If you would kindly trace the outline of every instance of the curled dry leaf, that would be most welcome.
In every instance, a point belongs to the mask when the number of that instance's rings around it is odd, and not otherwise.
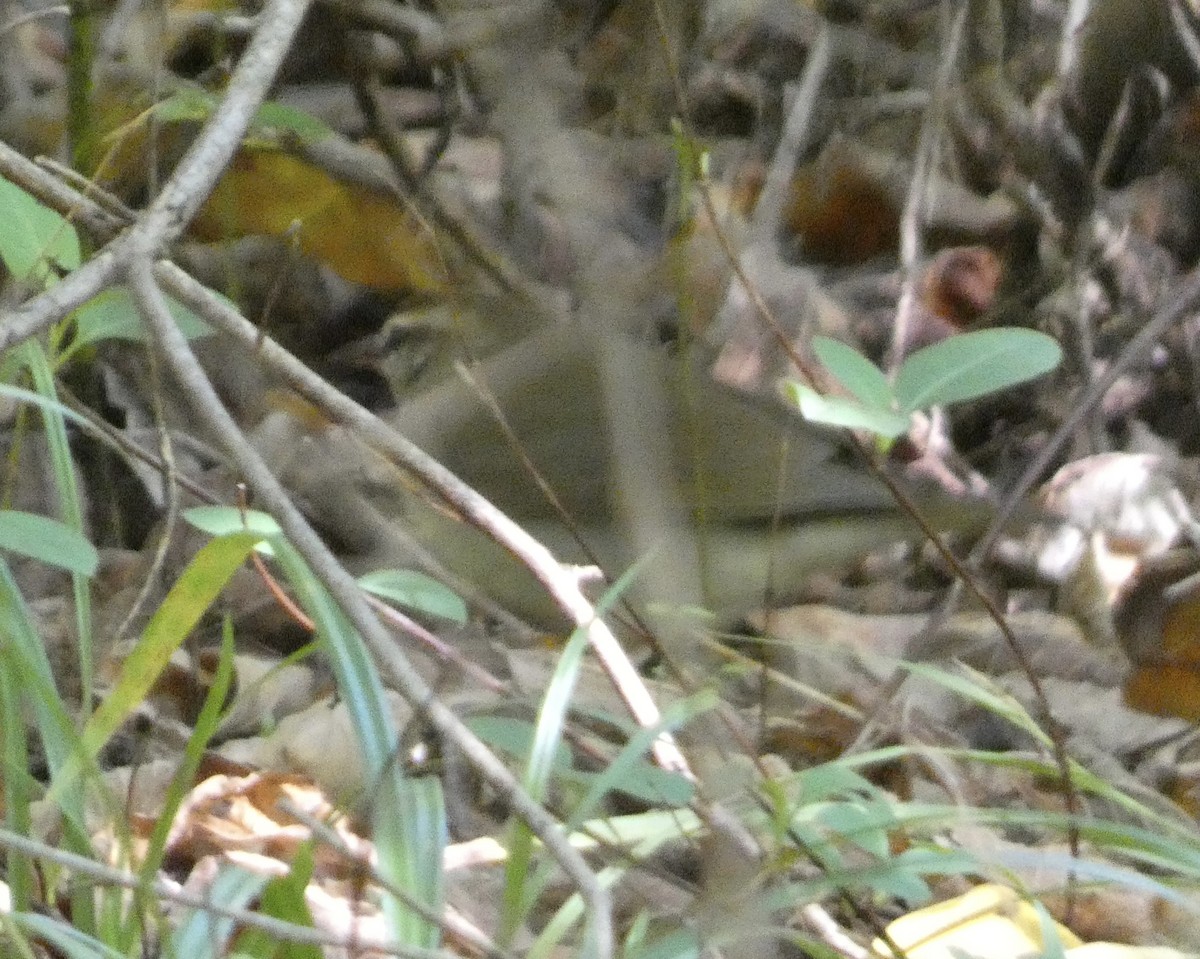
[[[1003,267],[997,253],[985,246],[969,246],[946,249],[937,254],[924,272],[920,287],[922,304],[933,314],[955,327],[962,328],[977,318],[992,306],[1002,277]]]
[[[275,150],[242,148],[193,223],[192,233],[203,240],[229,239],[254,234],[294,238],[302,251],[326,264],[345,279],[381,290],[429,293],[441,289],[444,271],[428,227],[393,197],[338,180],[309,162]]]
[[[1047,511],[1086,531],[1097,531],[1106,534],[1113,548],[1148,555],[1160,554],[1174,544],[1190,518],[1186,503],[1176,487],[1173,468],[1164,457],[1153,454],[1114,453],[1098,454],[1075,461],[1061,468],[1041,491],[1042,504]]]
[[[899,211],[890,191],[844,154],[824,158],[797,170],[783,212],[784,224],[807,260],[841,266],[857,264],[896,249],[899,230]]]

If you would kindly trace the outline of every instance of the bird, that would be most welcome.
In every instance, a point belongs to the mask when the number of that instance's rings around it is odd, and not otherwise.
[[[600,566],[613,579],[650,550],[643,567],[695,565],[700,589],[662,577],[652,590],[632,589],[638,598],[683,606],[700,605],[728,624],[761,605],[765,596],[794,594],[807,573],[841,570],[873,548],[915,536],[915,526],[837,434],[803,421],[772,397],[751,398],[719,383],[710,375],[711,355],[647,341],[625,343],[623,363],[639,366],[663,389],[660,408],[636,395],[618,411],[606,396],[601,366],[580,330],[559,323],[542,329],[480,362],[468,380],[451,375],[403,403],[387,418],[400,431],[548,546],[563,563]],[[379,514],[396,523],[453,572],[536,625],[561,627],[562,617],[533,577],[504,549],[387,473],[363,483]],[[991,506],[942,491],[923,491],[919,499],[937,528],[979,528]],[[619,440],[630,430],[650,436],[649,462],[619,463]],[[654,477],[648,495],[668,504],[661,516],[629,502],[643,470]]]

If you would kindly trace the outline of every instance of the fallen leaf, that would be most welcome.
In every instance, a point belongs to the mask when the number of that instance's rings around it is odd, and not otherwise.
[[[293,237],[300,250],[329,266],[343,278],[381,290],[431,293],[442,289],[444,272],[431,231],[401,199],[337,180],[310,163],[272,148],[242,147],[191,226],[196,238],[210,241],[239,238],[249,234]]]
[[[961,896],[908,914],[890,923],[886,930],[891,940],[911,959],[958,959],[965,954],[977,959],[1013,959],[1020,956],[1036,956],[1044,953],[1048,943],[1043,939],[1041,918],[1035,908],[1009,888],[986,883]],[[1069,930],[1056,923],[1055,929],[1062,945],[1068,949],[1082,944]],[[872,943],[872,951],[879,956],[892,956],[892,951],[881,938]]]

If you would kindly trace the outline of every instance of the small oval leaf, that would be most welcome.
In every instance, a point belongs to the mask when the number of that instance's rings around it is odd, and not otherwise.
[[[41,515],[11,510],[0,511],[0,547],[38,561],[86,576],[94,575],[98,564],[98,555],[94,546],[77,531],[56,520]]]
[[[35,279],[45,284],[52,280],[51,266],[67,272],[81,265],[81,251],[76,230],[61,215],[42,204],[23,189],[0,177],[0,254],[0,259],[11,274],[18,279]]]
[[[121,285],[102,291],[71,314],[75,324],[75,335],[71,343],[72,350],[100,341],[114,339],[149,342],[148,333],[127,289]],[[182,333],[189,340],[210,335],[213,331],[197,314],[168,297],[168,310]]]
[[[865,406],[872,409],[891,411],[894,403],[892,390],[885,375],[877,366],[855,349],[837,340],[819,336],[813,339],[813,349],[819,360],[838,381],[845,388]]]
[[[210,505],[191,508],[183,512],[184,519],[196,528],[213,536],[220,537],[249,532],[260,535],[263,540],[256,545],[255,550],[263,555],[274,556],[274,549],[268,540],[283,533],[273,517],[258,510],[244,510],[230,506]]]
[[[788,381],[783,386],[786,398],[797,405],[806,420],[831,426],[867,430],[891,441],[906,433],[909,427],[909,418],[886,409],[869,408],[849,399],[837,397],[825,397],[808,387],[793,381]]]
[[[359,585],[368,592],[422,613],[437,616],[464,625],[467,618],[467,609],[463,600],[455,593],[441,583],[424,574],[409,570],[386,569],[369,573],[359,578]]]
[[[1061,360],[1062,350],[1054,339],[1037,331],[1018,328],[998,328],[953,336],[914,353],[905,360],[897,374],[895,394],[902,412],[909,413],[934,406],[974,399],[1038,377],[1055,368]]]

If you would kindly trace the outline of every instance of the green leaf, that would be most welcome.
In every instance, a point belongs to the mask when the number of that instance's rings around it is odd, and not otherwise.
[[[274,102],[265,102],[258,110],[251,124],[248,139],[265,139],[273,143],[278,142],[284,133],[299,139],[303,143],[313,143],[334,136],[334,131],[321,120],[306,112],[295,107]]]
[[[695,786],[680,774],[666,771],[642,759],[630,764],[613,776],[606,770],[598,774],[571,769],[562,773],[563,778],[589,787],[596,783],[602,783],[604,793],[618,791],[649,804],[657,804],[669,807],[685,806],[695,793]]]
[[[702,946],[699,932],[689,928],[673,928],[665,932],[659,929],[657,935],[640,944],[636,949],[626,952],[626,959],[698,959],[702,954]]]
[[[129,953],[122,953],[93,937],[75,928],[62,920],[41,914],[15,912],[10,917],[12,922],[37,940],[51,944],[70,959],[124,959]]]
[[[41,515],[12,510],[2,510],[0,514],[0,547],[30,558],[85,576],[93,576],[98,564],[98,555],[94,546],[84,537],[73,529],[58,521]]]
[[[867,408],[892,412],[895,402],[891,387],[885,375],[877,366],[856,350],[840,341],[825,337],[814,337],[813,348],[816,355],[827,369],[838,381],[845,388]]]
[[[21,188],[0,176],[0,259],[16,279],[35,279],[44,284],[52,280],[51,265],[65,272],[80,266],[81,254],[78,237],[73,226],[57,213],[42,204]]]
[[[217,665],[181,760],[164,795],[140,865],[140,875],[147,888],[152,884],[162,863],[166,843],[177,812],[196,781],[196,776],[208,746],[219,727],[222,712],[232,685],[234,673],[234,637],[231,619],[227,614],[223,624],[221,649]],[[143,917],[135,909],[128,913],[122,932],[128,955],[144,931],[140,921]]]
[[[534,741],[534,726],[531,721],[514,717],[475,715],[466,720],[467,727],[487,745],[514,758],[519,758],[529,754]],[[560,773],[570,769],[572,764],[570,749],[565,744],[558,743],[551,765]]]
[[[224,536],[245,531],[268,537],[281,535],[281,530],[277,522],[269,514],[253,509],[242,510],[235,507],[215,505],[207,505],[187,509],[183,515],[186,521],[202,531],[214,536]]]
[[[140,640],[123,664],[119,678],[111,693],[89,719],[84,730],[83,738],[88,753],[93,756],[146,697],[175,651],[181,645],[258,541],[258,535],[251,532],[239,532],[210,541],[199,551],[153,615]]]
[[[1055,368],[1061,360],[1061,349],[1051,337],[1036,331],[1017,328],[999,328],[954,336],[918,351],[907,358],[897,374],[895,392],[901,411],[908,413],[934,406],[974,399],[1038,377]]]
[[[447,830],[444,804],[439,781],[433,777],[408,777],[398,759],[399,739],[377,669],[363,642],[346,617],[291,544],[281,534],[272,538],[273,549],[306,612],[310,615],[334,671],[339,693],[348,706],[365,761],[376,783],[373,799],[374,838],[381,874],[396,887],[437,914],[443,899],[442,862]],[[439,942],[439,929],[392,896],[386,896],[383,904],[386,920],[394,936],[403,944],[434,948]]]
[[[281,530],[276,521],[269,514],[255,510],[244,510],[229,506],[209,505],[191,508],[184,511],[183,516],[186,521],[202,531],[214,536],[226,536],[244,531],[257,534],[261,540],[255,546],[256,551],[268,556],[275,555],[269,539],[281,535]]]
[[[55,687],[55,679],[43,640],[6,561],[0,556],[0,660],[0,670],[15,680],[31,711],[54,782],[52,796],[78,825],[83,822],[83,799],[77,777],[72,783],[63,784],[63,771],[69,768],[83,769],[86,765],[78,757],[79,737],[70,713]]]
[[[905,434],[909,427],[909,418],[887,409],[869,408],[849,399],[823,396],[809,387],[794,381],[786,381],[783,385],[785,397],[798,406],[802,415],[808,421],[833,426],[867,430],[890,440]]]
[[[461,625],[467,622],[467,606],[459,596],[443,584],[422,573],[406,570],[386,569],[369,573],[359,578],[359,585],[366,591],[419,612],[450,620]]]
[[[285,134],[307,144],[316,142],[334,136],[334,131],[322,121],[300,109],[280,103],[268,102],[261,105],[251,122],[244,142],[265,145],[278,145]],[[154,112],[162,122],[202,122],[208,119],[217,106],[218,100],[214,95],[196,87],[187,86],[179,89],[155,105]]]
[[[72,351],[99,341],[116,339],[143,342],[148,342],[148,334],[129,293],[124,286],[106,289],[74,311],[75,334],[70,347]],[[168,308],[177,325],[188,340],[209,336],[213,331],[203,320],[188,308],[168,297]]]
[[[164,954],[192,959],[215,959],[227,955],[226,948],[237,930],[235,920],[228,915],[216,914],[204,908],[190,910],[184,921],[171,935]],[[206,891],[206,895],[213,904],[226,910],[244,910],[259,894],[268,881],[267,877],[253,874],[236,866],[222,868],[215,880]]]
[[[153,112],[161,122],[204,122],[216,108],[217,98],[197,86],[182,86],[154,105]]]
[[[863,804],[852,802],[824,804],[819,811],[818,820],[824,827],[879,859],[886,859],[890,854],[886,829],[878,825],[879,809],[872,810],[876,815],[869,815]],[[880,809],[886,810],[886,804],[879,804]]]
[[[304,896],[314,868],[313,844],[311,840],[299,845],[292,857],[288,874],[271,880],[262,891],[257,912],[307,929],[313,927],[312,917]],[[238,952],[252,959],[322,959],[323,951],[317,945],[289,942],[260,929],[251,928],[242,931],[238,939]]]

